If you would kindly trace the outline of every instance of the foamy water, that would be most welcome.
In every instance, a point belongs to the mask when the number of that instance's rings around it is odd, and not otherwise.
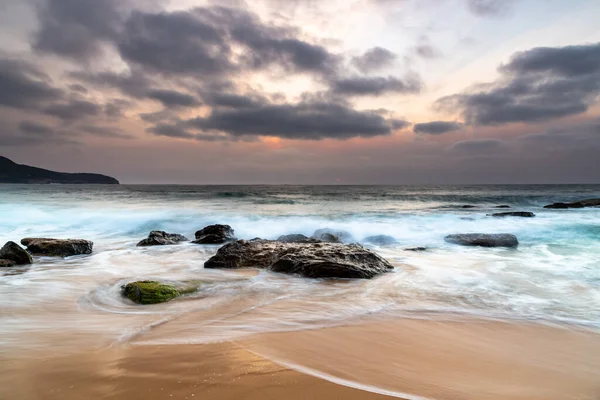
[[[241,338],[254,333],[291,331],[406,317],[441,319],[464,315],[507,320],[529,320],[600,328],[600,209],[544,210],[542,206],[551,202],[600,197],[600,186],[370,187],[280,187],[96,186],[36,186],[0,185],[0,242],[31,236],[90,239],[95,243],[93,255],[67,258],[37,258],[33,267],[3,269],[0,278],[0,345],[13,349],[33,349],[50,344],[67,349],[78,344],[101,346],[132,341],[139,343],[200,343]],[[398,267],[395,271],[372,280],[342,281],[313,280],[263,271],[233,271],[203,270],[203,263],[216,252],[218,246],[181,245],[138,249],[135,244],[155,228],[192,237],[194,231],[213,223],[231,224],[239,238],[276,238],[281,234],[302,233],[309,236],[317,229],[327,227],[349,231],[358,242],[369,235],[391,235],[398,245],[372,248]],[[140,307],[120,297],[120,285],[142,278],[176,282],[203,281],[199,291],[165,304]],[[518,249],[465,248],[444,243],[444,235],[467,232],[514,233],[521,241]],[[536,218],[493,218],[485,216],[502,204],[511,205],[513,211],[534,211]],[[426,252],[404,251],[405,247],[427,246]],[[460,207],[467,204],[478,206],[469,210]]]

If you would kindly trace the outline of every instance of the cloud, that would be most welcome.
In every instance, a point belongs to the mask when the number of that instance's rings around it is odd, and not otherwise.
[[[477,139],[455,142],[449,149],[450,151],[455,152],[466,154],[478,155],[483,153],[487,153],[498,150],[506,145],[504,141],[496,139],[491,139]]]
[[[197,98],[191,95],[184,93],[172,90],[156,89],[150,89],[147,94],[148,97],[159,101],[166,107],[171,107],[184,106],[189,107],[199,105],[200,103]]]
[[[124,132],[120,129],[115,127],[110,127],[91,125],[86,125],[78,127],[77,126],[77,130],[90,134],[94,136],[110,138],[128,139],[132,139],[133,136]]]
[[[505,15],[510,9],[514,0],[467,0],[468,9],[474,14],[479,16],[488,17],[496,17]]]
[[[464,92],[439,99],[436,104],[442,109],[460,112],[467,123],[477,125],[497,125],[516,122],[534,122],[545,121],[586,112],[591,104],[597,101],[597,97],[600,92],[600,43],[595,44],[549,48],[536,48],[513,55],[509,63],[499,68],[501,77],[493,83],[474,86]]]
[[[421,89],[421,82],[416,78],[407,78],[404,80],[389,76],[391,77],[359,77],[343,78],[335,80],[331,83],[331,88],[334,93],[339,95],[356,96],[364,96],[368,95],[375,96],[392,93],[418,93]]]
[[[30,110],[39,108],[41,104],[47,101],[62,97],[63,92],[52,86],[49,82],[49,78],[42,72],[38,69],[23,61],[7,59],[0,59],[0,106]]]
[[[366,73],[383,69],[393,64],[397,57],[396,54],[382,47],[373,47],[360,56],[352,58],[352,64],[363,73]]]
[[[28,134],[37,135],[46,135],[54,133],[53,129],[43,124],[33,121],[22,121],[19,125],[19,130],[24,133]]]
[[[70,102],[53,104],[47,107],[43,111],[45,114],[50,115],[63,120],[68,121],[99,115],[102,109],[101,106],[92,102],[84,100],[71,100]]]
[[[460,123],[453,121],[431,121],[433,122],[415,124],[413,128],[414,133],[421,134],[431,134],[435,135],[442,134],[462,129],[463,125]]]

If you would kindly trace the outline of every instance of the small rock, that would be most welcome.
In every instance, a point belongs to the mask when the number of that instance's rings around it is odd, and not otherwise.
[[[398,243],[396,239],[394,237],[386,235],[374,235],[376,236],[371,236],[364,238],[362,242],[376,245],[383,246],[393,245]]]
[[[9,241],[0,249],[0,259],[8,260],[12,262],[17,265],[25,265],[32,264],[33,262],[31,255],[24,249],[15,242]]]
[[[21,240],[21,244],[27,247],[27,251],[31,254],[37,256],[50,256],[65,257],[84,254],[92,254],[93,242],[81,239],[62,239],[40,238],[25,238]]]
[[[154,281],[138,281],[122,286],[122,295],[125,297],[138,304],[154,304],[168,301],[181,295],[181,293],[173,286]]]
[[[504,212],[500,213],[488,214],[488,216],[497,217],[506,217],[510,216],[515,217],[521,217],[530,218],[535,217],[535,214],[531,212]]]
[[[512,208],[508,205],[499,205],[494,208],[505,209]]]
[[[472,205],[464,205],[462,206],[461,207],[461,208],[466,209],[476,208],[476,206]]]
[[[354,237],[349,232],[342,230],[336,230],[328,228],[323,228],[315,231],[311,238],[331,243],[351,243],[355,241]]]
[[[199,244],[221,244],[236,240],[234,234],[234,230],[228,225],[220,225],[214,225],[208,226],[199,231],[195,232],[195,239],[192,243]]]
[[[473,233],[469,234],[455,234],[446,236],[444,240],[450,243],[468,246],[495,247],[518,247],[518,241],[515,235],[509,234],[490,234]]]
[[[425,247],[415,247],[413,248],[407,248],[403,250],[408,251],[418,252],[425,251],[428,249]]]
[[[172,234],[162,231],[152,231],[145,240],[144,239],[137,244],[137,246],[144,247],[162,245],[172,245],[181,242],[189,240],[182,235],[178,234]]]
[[[555,203],[548,205],[544,206],[544,208],[549,209],[564,209],[575,208],[596,207],[600,207],[600,199],[588,199],[580,201],[569,203]]]
[[[290,234],[286,235],[283,235],[278,238],[277,241],[287,243],[299,243],[308,241],[311,239],[306,236],[302,234]]]
[[[0,268],[7,267],[11,267],[15,265],[15,262],[11,260],[1,259],[0,260]]]

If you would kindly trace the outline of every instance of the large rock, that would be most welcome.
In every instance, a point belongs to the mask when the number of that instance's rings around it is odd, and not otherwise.
[[[154,304],[168,301],[181,295],[181,293],[173,286],[154,281],[138,281],[122,286],[122,295],[134,302],[140,304]]]
[[[31,255],[25,250],[15,242],[9,241],[0,249],[0,259],[8,260],[12,262],[17,265],[23,265],[32,264],[33,262]]]
[[[374,236],[370,236],[363,239],[362,242],[365,243],[372,244],[380,246],[386,246],[393,245],[398,243],[396,239],[394,237],[386,235],[376,235]]]
[[[290,234],[286,235],[283,235],[278,238],[277,241],[287,243],[300,243],[310,241],[311,239],[306,236],[302,234]]]
[[[251,267],[256,268],[264,268],[279,272],[297,274],[312,278],[370,278],[393,269],[390,263],[373,252],[357,244],[347,245],[336,243],[315,242],[297,243],[287,243],[259,239],[248,241],[242,240],[227,244],[219,249],[216,255],[209,259],[205,264],[204,268],[226,268],[230,269]]]
[[[342,230],[338,230],[327,228],[323,228],[315,231],[311,238],[319,240],[324,242],[337,243],[351,243],[355,241],[354,237],[349,232]]]
[[[172,234],[162,231],[152,231],[146,239],[144,239],[137,244],[137,246],[143,247],[165,245],[171,245],[179,243],[179,242],[188,241],[188,239],[182,235],[178,234]]]
[[[200,230],[195,233],[195,239],[192,243],[201,244],[221,244],[236,240],[234,234],[234,230],[228,225],[221,225],[217,224],[208,226]]]
[[[0,260],[0,268],[7,267],[11,267],[15,265],[15,262],[11,260],[1,259]]]
[[[488,214],[488,216],[497,217],[510,217],[508,216],[517,217],[523,217],[528,218],[535,217],[535,214],[531,212],[501,212],[503,213],[498,213]]]
[[[21,240],[21,244],[27,247],[27,251],[33,255],[38,256],[49,256],[66,257],[75,255],[92,254],[93,242],[81,239],[63,239],[41,238],[25,238]]]
[[[467,246],[496,247],[518,247],[518,242],[517,237],[511,234],[504,233],[502,234],[491,234],[472,233],[468,234],[455,234],[446,236],[445,241],[455,244]]]
[[[588,199],[580,201],[569,203],[555,203],[548,205],[544,206],[544,208],[549,209],[564,209],[575,208],[596,207],[600,207],[600,199]]]

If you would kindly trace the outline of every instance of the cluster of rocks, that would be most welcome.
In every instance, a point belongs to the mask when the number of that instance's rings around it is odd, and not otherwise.
[[[544,208],[549,209],[564,209],[577,208],[596,207],[600,207],[600,199],[587,199],[585,200],[568,203],[559,202],[544,206]]]
[[[200,230],[195,233],[195,239],[191,243],[200,244],[222,244],[236,240],[233,229],[228,225],[221,225],[217,224],[208,226]],[[190,241],[184,236],[179,234],[169,233],[162,231],[151,231],[147,238],[140,241],[136,246],[143,247],[167,245],[172,245]]]
[[[63,239],[41,238],[23,238],[20,243],[27,248],[26,249],[11,241],[7,242],[0,250],[0,267],[8,267],[16,265],[28,265],[33,263],[32,256],[67,257],[75,255],[92,254],[93,242],[81,239]]]

